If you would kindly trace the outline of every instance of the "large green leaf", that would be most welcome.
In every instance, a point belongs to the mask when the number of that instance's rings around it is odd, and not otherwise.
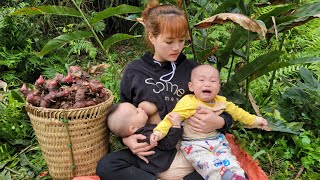
[[[36,167],[38,166],[32,165],[34,164],[30,162],[27,157],[25,153],[20,153],[22,154],[19,154],[20,165],[23,166],[30,166],[34,171],[39,172],[40,172],[42,168],[40,167]]]
[[[8,141],[12,139],[13,139],[12,135],[11,135],[4,130],[2,129],[0,129],[0,136],[1,134],[0,139],[8,140],[6,141]]]
[[[228,62],[229,58],[233,51],[233,49],[240,49],[241,46],[243,46],[247,39],[247,34],[245,29],[239,26],[238,27],[234,29],[229,40],[228,41],[225,47],[225,48],[220,51],[218,51],[218,55],[219,61],[221,67],[218,67],[219,69],[224,66],[228,64]]]
[[[98,22],[103,19],[116,15],[132,13],[137,13],[142,12],[143,9],[139,8],[141,7],[132,6],[124,4],[123,4],[116,7],[112,7],[105,9],[105,10],[98,13],[90,20],[90,24],[94,24]]]
[[[61,15],[68,16],[81,17],[81,16],[80,12],[75,9],[67,7],[61,6],[40,6],[36,7],[28,7],[20,9],[9,14],[10,15],[27,15],[44,14],[48,14]]]
[[[272,129],[271,131],[285,132],[288,133],[297,134],[297,135],[299,134],[299,130],[295,129],[291,127],[290,127],[280,120],[270,117],[265,117],[265,120],[266,118],[268,122],[268,126]]]
[[[274,51],[266,54],[262,55],[258,57],[250,63],[245,66],[232,76],[230,80],[223,86],[221,92],[222,90],[223,95],[227,95],[241,82],[256,72],[267,67],[270,64],[276,60],[279,59],[280,55],[284,52],[278,51]]]
[[[202,50],[197,53],[197,61],[201,63],[204,63],[207,59],[207,57],[210,53],[211,55],[212,48],[208,48],[203,50]]]
[[[275,18],[276,24],[280,24],[286,22],[291,21],[297,18],[295,16],[291,16],[287,15],[287,16],[276,17],[275,15]],[[274,26],[274,22],[272,21],[271,16],[268,19],[264,20],[267,30],[268,28],[270,33],[271,32],[274,31],[274,28],[271,28]],[[283,12],[286,13],[288,12]]]
[[[287,30],[297,26],[303,25],[304,24],[315,18],[319,18],[320,16],[320,2],[314,2],[316,3],[312,3],[304,5],[298,8],[289,15],[292,16],[296,17],[296,18],[282,23],[278,25],[277,29],[279,30],[277,31]]]
[[[303,64],[319,63],[320,61],[320,57],[304,57],[302,58],[298,58],[294,60],[285,62],[282,62],[274,63],[267,67],[258,71],[253,74],[252,75],[250,80],[254,80],[257,77],[259,77],[263,75],[278,69],[290,66],[292,65]]]
[[[94,35],[90,32],[84,31],[77,31],[61,35],[51,40],[42,48],[40,53],[37,54],[42,57],[46,54],[55,49],[59,48],[63,46],[67,43],[71,41],[86,38],[91,37]]]
[[[318,1],[319,2],[309,3],[311,4],[306,4],[300,7],[293,12],[293,15],[300,16],[300,17],[303,16],[312,16],[316,15],[320,13],[320,2]]]
[[[217,14],[227,12],[227,9],[231,7],[236,5],[237,4],[239,0],[227,0],[225,1],[217,7],[217,9],[211,14],[212,16]]]
[[[192,27],[197,23],[195,22],[199,20],[199,16],[204,15],[202,14],[206,11],[206,7],[207,8],[209,3],[211,3],[211,1],[207,1],[205,2],[206,4],[202,6],[201,5],[201,9],[197,11],[195,15],[192,16],[191,20],[189,20],[190,27]]]
[[[297,6],[294,4],[290,4],[288,5],[277,7],[270,11],[264,14],[263,14],[256,19],[260,20],[265,21],[269,19],[271,19],[272,16],[276,17],[283,14],[284,13],[285,13],[295,8]]]
[[[5,180],[12,180],[11,173],[10,171],[6,170],[5,170],[0,174],[0,176],[1,174],[0,179]]]
[[[312,71],[309,70],[303,67],[299,69],[302,80],[303,78],[304,84],[305,84],[309,87],[315,88],[316,89],[319,87],[319,83],[317,79],[314,76],[312,72]]]
[[[126,34],[118,33],[119,34],[115,34],[113,35],[103,42],[103,44],[106,49],[110,47],[112,45],[118,42],[129,39],[138,37],[142,37],[140,35],[136,36],[134,36]]]

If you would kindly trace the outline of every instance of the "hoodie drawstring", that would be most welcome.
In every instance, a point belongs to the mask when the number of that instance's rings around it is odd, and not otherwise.
[[[160,80],[164,82],[168,82],[171,81],[171,80],[174,76],[176,68],[176,64],[173,62],[171,62],[172,70],[171,72],[161,76],[160,79]],[[161,63],[156,61],[153,61],[156,63],[160,65],[161,67]],[[170,76],[170,78],[166,80],[164,78],[168,76]]]
[[[172,70],[171,72],[160,77],[160,80],[165,82],[169,82],[174,76],[176,68],[176,66],[174,62],[171,62]],[[171,77],[167,80],[163,79],[168,76],[171,75]]]

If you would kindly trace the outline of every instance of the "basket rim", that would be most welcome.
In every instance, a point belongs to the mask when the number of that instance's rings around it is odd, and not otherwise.
[[[58,109],[50,108],[40,107],[34,106],[29,103],[28,104],[27,100],[25,106],[28,107],[32,108],[33,109],[41,111],[42,110],[59,111],[63,111],[65,112],[79,110],[85,110],[95,108],[99,106],[101,106],[101,104],[105,103],[111,100],[112,102],[114,98],[114,97],[111,90],[104,88],[109,96],[109,98],[108,98],[104,101],[100,103],[93,106],[90,106],[82,108],[66,109]]]

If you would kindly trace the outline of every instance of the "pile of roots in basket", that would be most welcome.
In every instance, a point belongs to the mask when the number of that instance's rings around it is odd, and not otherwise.
[[[79,66],[71,66],[68,70],[68,75],[64,76],[58,72],[54,79],[45,79],[42,75],[36,80],[35,84],[34,89],[27,88],[26,83],[21,87],[20,91],[25,97],[27,102],[32,105],[38,107],[50,108],[57,109],[69,109],[82,108],[95,105],[105,101],[108,97],[107,93],[102,84],[98,81],[91,78],[86,72],[82,71]]]

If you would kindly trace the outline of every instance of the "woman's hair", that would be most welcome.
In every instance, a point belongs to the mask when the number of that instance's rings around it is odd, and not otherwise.
[[[142,17],[145,28],[145,33],[146,33],[145,37],[148,44],[153,50],[154,48],[150,41],[148,37],[148,33],[150,32],[154,37],[156,37],[162,33],[170,33],[172,37],[179,37],[177,38],[184,37],[189,38],[188,25],[188,23],[185,14],[179,7],[169,4],[164,4],[160,5],[157,0],[152,0],[147,6],[143,12],[142,13]]]

